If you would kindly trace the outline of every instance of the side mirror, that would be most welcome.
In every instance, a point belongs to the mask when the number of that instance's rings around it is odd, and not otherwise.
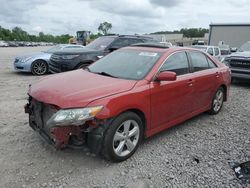
[[[169,71],[162,71],[164,72],[160,72],[158,75],[156,80],[161,81],[175,81],[177,78],[177,76],[175,72]]]

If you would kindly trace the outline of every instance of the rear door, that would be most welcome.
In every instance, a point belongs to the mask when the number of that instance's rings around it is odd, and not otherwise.
[[[194,93],[193,91],[194,99],[194,109],[197,110],[204,108],[206,108],[211,102],[218,85],[220,74],[217,67],[204,53],[196,51],[189,51],[188,53],[192,68],[193,76],[194,81],[195,79],[194,88]]]
[[[163,64],[159,71],[159,72],[164,71],[174,71],[177,75],[177,81],[166,81],[156,82],[158,81],[151,82],[150,88],[151,92],[151,118],[153,129],[155,126],[159,126],[165,123],[175,120],[192,111],[193,87],[193,76],[189,73],[190,71],[189,64],[186,52],[182,51],[183,52],[178,52],[170,56]]]

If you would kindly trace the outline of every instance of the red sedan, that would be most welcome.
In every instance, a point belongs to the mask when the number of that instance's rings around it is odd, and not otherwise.
[[[30,126],[58,148],[75,145],[80,147],[87,144],[91,151],[102,155],[109,160],[118,161],[126,160],[135,152],[143,138],[148,137],[169,128],[206,111],[212,114],[216,114],[222,109],[223,101],[227,101],[231,76],[229,68],[209,55],[198,50],[186,48],[170,48],[154,44],[139,44],[118,50],[102,58],[84,70],[78,70],[45,77],[29,88],[29,102],[24,109],[29,113],[29,120]]]

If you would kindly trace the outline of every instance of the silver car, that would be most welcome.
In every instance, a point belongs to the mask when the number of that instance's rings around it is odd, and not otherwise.
[[[34,53],[27,55],[16,57],[14,62],[14,66],[15,70],[22,72],[30,72],[35,75],[43,75],[47,73],[49,68],[49,60],[52,54],[53,53],[57,51],[61,51],[65,49],[74,49],[85,48],[84,46],[80,45],[73,45],[65,44],[63,45],[58,45],[51,48],[46,51],[38,52],[39,53]]]

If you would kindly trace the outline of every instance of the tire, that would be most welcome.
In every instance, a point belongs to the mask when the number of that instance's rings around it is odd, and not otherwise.
[[[143,135],[143,127],[141,118],[136,114],[132,112],[127,112],[120,115],[111,122],[106,131],[104,135],[104,140],[102,150],[102,155],[108,160],[114,161],[115,162],[119,162],[123,161],[127,159],[133,155],[137,149],[142,139]]]
[[[213,115],[218,114],[221,109],[223,105],[225,93],[224,89],[221,86],[216,92],[214,96],[212,101],[211,108],[208,112],[209,114]]]
[[[76,69],[84,69],[85,68],[90,64],[85,63],[77,65]]]
[[[44,75],[48,73],[48,66],[46,62],[42,60],[38,60],[36,61],[32,64],[31,71],[33,75],[37,75],[39,76]]]

